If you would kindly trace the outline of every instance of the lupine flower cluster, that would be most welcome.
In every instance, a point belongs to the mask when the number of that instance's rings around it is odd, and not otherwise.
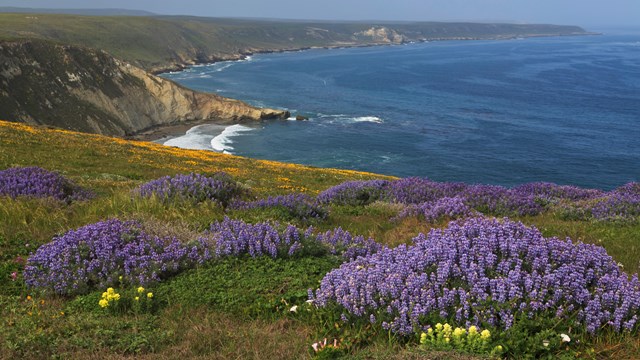
[[[339,228],[315,236],[313,226],[303,230],[291,225],[283,228],[280,224],[266,222],[255,224],[250,224],[240,220],[233,220],[226,217],[223,221],[212,224],[209,231],[212,235],[214,250],[216,257],[235,256],[246,254],[252,257],[265,256],[278,257],[291,256],[305,250],[306,247],[321,247],[323,252],[341,256],[346,260],[352,260],[358,257],[372,254],[380,250],[382,246],[371,239],[365,240],[363,236],[353,236],[347,231]]]
[[[310,299],[318,306],[340,306],[349,316],[367,319],[373,315],[381,322],[383,328],[406,336],[416,331],[426,331],[425,318],[441,318],[464,326],[486,324],[499,329],[509,329],[518,316],[536,317],[548,314],[585,327],[590,334],[607,327],[617,331],[635,329],[640,308],[640,285],[637,274],[630,278],[618,266],[602,247],[583,244],[573,244],[570,239],[544,238],[538,230],[507,219],[472,218],[463,222],[453,222],[446,230],[433,230],[426,236],[420,234],[411,246],[402,245],[393,249],[384,248],[375,254],[346,263],[326,275],[315,294],[310,290]]]
[[[390,182],[385,180],[370,180],[368,181],[349,181],[330,188],[322,192],[318,196],[318,202],[322,204],[351,205],[366,205],[376,201],[385,199]]]
[[[252,257],[266,256],[270,256],[274,258],[285,255],[291,256],[302,248],[302,241],[305,234],[301,234],[299,229],[291,225],[287,226],[283,232],[278,230],[279,224],[263,223],[253,224],[247,223],[241,220],[235,220],[225,217],[222,222],[217,222],[212,224],[209,231],[213,236],[213,243],[216,257],[236,256],[246,254]]]
[[[409,204],[396,218],[396,220],[412,216],[422,217],[429,222],[437,221],[445,218],[450,220],[467,217],[473,214],[473,211],[465,204],[463,199],[459,197],[444,197],[432,202],[426,202],[419,204]]]
[[[209,200],[218,202],[226,207],[231,200],[244,194],[244,189],[227,174],[223,172],[219,172],[214,175],[209,177],[199,174],[193,173],[185,175],[181,174],[173,176],[167,176],[151,181],[140,186],[135,192],[142,197],[147,197],[156,196],[167,201],[175,199],[184,199],[196,202],[200,202]]]
[[[607,221],[626,220],[632,219],[640,216],[640,183],[629,183],[608,193],[597,201],[592,203],[590,210],[591,214],[595,219]]]
[[[84,200],[92,197],[92,193],[77,186],[61,175],[56,172],[52,172],[38,167],[15,167],[0,171],[0,195],[9,196],[13,198],[20,196],[28,196],[40,198],[52,197],[58,200],[70,202],[77,200]]]
[[[640,216],[640,183],[631,183],[609,192],[593,189],[586,189],[543,182],[525,184],[511,189],[500,186],[488,185],[469,185],[462,183],[435,182],[424,178],[411,177],[390,182],[382,181],[353,181],[344,183],[329,189],[320,194],[318,198],[319,202],[349,205],[363,205],[376,200],[388,201],[407,205],[407,209],[401,213],[399,217],[411,215],[423,215],[427,212],[434,213],[426,215],[427,219],[440,217],[439,212],[447,212],[444,208],[452,208],[461,202],[469,208],[485,214],[502,215],[536,215],[554,208],[570,213],[572,217],[591,218],[598,220],[624,220],[635,219]],[[459,216],[467,216],[460,210]]]
[[[173,238],[161,238],[147,234],[138,222],[113,219],[88,225],[56,237],[49,243],[42,246],[28,258],[24,273],[25,282],[28,286],[63,295],[83,293],[97,287],[107,287],[123,282],[144,285],[158,281],[165,277],[204,262],[210,257],[207,245],[202,239],[186,245]]]
[[[360,256],[368,256],[381,250],[382,246],[371,238],[365,240],[364,236],[357,236],[355,237],[340,227],[335,229],[318,235],[316,240],[328,247],[330,253],[335,254],[342,254],[343,258],[347,260],[353,260]]]
[[[312,198],[307,195],[299,193],[272,197],[251,202],[237,201],[232,203],[230,207],[235,209],[248,210],[258,208],[281,208],[286,209],[289,214],[293,217],[301,219],[305,219],[318,218],[322,219],[327,217],[327,211]]]

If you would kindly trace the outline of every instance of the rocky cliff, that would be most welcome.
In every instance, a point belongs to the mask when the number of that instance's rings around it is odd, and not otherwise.
[[[0,43],[0,114],[7,120],[49,125],[86,132],[121,136],[135,133],[152,127],[196,120],[210,120],[220,123],[231,123],[289,117],[289,112],[268,109],[259,109],[242,102],[210,94],[192,91],[167,80],[160,78],[132,65],[114,58],[105,52],[77,46],[61,45],[45,41],[25,40]]]

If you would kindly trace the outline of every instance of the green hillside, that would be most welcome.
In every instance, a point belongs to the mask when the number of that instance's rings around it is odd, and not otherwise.
[[[222,171],[232,176],[254,198],[297,193],[315,196],[324,190],[348,180],[393,179],[385,176],[344,170],[322,169],[250,159],[204,151],[185,150],[158,145],[5,122],[0,122],[0,171],[14,166],[37,166],[56,171],[96,194],[94,198],[68,204],[50,199],[1,197],[0,205],[0,358],[75,358],[80,359],[99,358],[210,358],[297,359],[314,357],[311,344],[326,338],[339,344],[335,355],[365,359],[474,359],[483,356],[451,351],[441,352],[428,349],[415,337],[399,337],[367,322],[348,325],[339,320],[340,311],[306,309],[307,288],[315,288],[327,272],[339,266],[340,259],[329,254],[282,258],[240,256],[211,261],[144,289],[152,294],[141,309],[127,303],[137,293],[135,288],[117,287],[123,298],[121,307],[103,309],[98,304],[104,289],[99,288],[76,296],[47,294],[25,286],[22,276],[24,261],[39,246],[70,230],[112,218],[137,220],[156,232],[187,239],[198,236],[213,222],[223,220],[225,216],[253,223],[271,220],[304,228],[311,225],[321,232],[339,227],[356,235],[363,235],[391,247],[410,242],[418,233],[448,226],[447,218],[429,222],[412,216],[394,220],[401,209],[398,204],[375,202],[368,205],[329,205],[327,218],[299,218],[280,208],[237,210],[222,207],[213,202],[165,201],[160,198],[139,198],[131,192],[139,185],[162,176],[193,172],[211,174]],[[496,340],[508,347],[506,355],[513,357],[527,353],[560,357],[632,359],[640,353],[640,339],[636,329],[618,334],[604,329],[594,337],[575,328],[568,329],[552,317],[523,321],[506,339],[495,333]],[[631,274],[637,272],[640,259],[640,226],[637,221],[605,222],[571,219],[553,211],[533,216],[510,216],[527,224],[538,226],[545,236],[558,236],[600,245]],[[540,341],[557,331],[569,332],[572,342],[563,347],[558,339],[547,351]],[[294,304],[301,311],[292,312]]]
[[[246,54],[265,51],[277,51],[315,47],[358,46],[441,39],[470,39],[509,38],[525,36],[551,36],[585,34],[584,30],[576,26],[496,24],[453,23],[422,22],[418,23],[371,23],[270,21],[189,17],[149,16],[91,16],[44,14],[6,14],[0,14],[0,39],[45,39],[66,44],[81,45],[106,51],[118,58],[152,71],[165,70],[196,62],[206,62],[224,59],[237,59]],[[371,36],[362,33],[372,29],[384,28],[388,32],[380,36]]]

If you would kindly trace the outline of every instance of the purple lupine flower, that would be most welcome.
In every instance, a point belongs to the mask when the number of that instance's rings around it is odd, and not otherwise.
[[[470,216],[474,214],[472,210],[465,204],[464,199],[457,197],[444,197],[433,201],[420,204],[411,204],[401,211],[399,215],[395,217],[396,220],[405,218],[411,216],[416,216],[421,217],[430,222],[438,221],[442,219],[447,219],[451,220]]]
[[[317,199],[320,204],[355,205],[366,205],[378,200],[383,200],[387,194],[386,190],[391,182],[384,180],[371,180],[367,181],[349,181],[330,188],[320,193]]]
[[[236,201],[229,206],[234,209],[248,210],[258,208],[282,208],[287,210],[292,217],[302,219],[320,218],[321,219],[326,218],[328,212],[312,198],[307,195],[299,193],[300,194],[293,194],[277,196],[250,202]]]
[[[193,173],[185,175],[181,174],[173,176],[166,176],[149,182],[142,185],[135,190],[135,193],[143,197],[147,197],[156,196],[161,199],[168,201],[175,199],[184,199],[196,202],[200,202],[209,200],[218,202],[226,207],[232,199],[239,197],[245,194],[245,190],[227,174],[223,172],[220,172],[208,177],[200,174]]]
[[[84,190],[56,172],[52,172],[38,167],[15,167],[0,171],[0,194],[14,198],[21,196],[27,196],[41,198],[51,197],[59,200],[68,202],[88,199],[94,196],[90,191]]]
[[[602,247],[552,238],[544,238],[537,229],[506,219],[502,220],[474,218],[463,222],[453,222],[446,230],[433,230],[425,237],[422,233],[414,239],[414,246],[401,245],[393,249],[385,248],[372,255],[357,258],[328,273],[322,281],[319,289],[309,296],[317,306],[339,305],[348,315],[363,318],[374,314],[384,328],[402,335],[408,335],[427,325],[420,321],[436,316],[459,323],[478,325],[484,322],[501,329],[508,329],[518,316],[533,317],[551,313],[585,328],[590,334],[607,327],[617,331],[637,328],[637,315],[640,310],[640,285],[637,274],[630,277],[624,273]]]
[[[138,222],[113,219],[84,226],[76,230],[69,231],[63,235],[54,237],[53,241],[40,247],[28,258],[24,273],[25,284],[30,287],[63,295],[83,293],[92,289],[116,285],[116,279],[122,276],[124,281],[145,286],[150,283],[159,281],[165,277],[191,267],[209,258],[205,243],[199,240],[191,244],[183,244],[175,238],[162,238],[146,233]]]
[[[340,227],[336,228],[336,229],[317,235],[317,241],[328,247],[330,253],[335,254],[341,254],[345,260],[353,260],[360,256],[366,256],[382,250],[382,246],[371,238],[365,240],[364,236],[352,236],[349,232],[344,230]]]

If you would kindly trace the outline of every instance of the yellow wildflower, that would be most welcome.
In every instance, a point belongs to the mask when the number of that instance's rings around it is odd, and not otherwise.
[[[457,326],[453,332],[453,335],[456,337],[460,337],[466,334],[466,330],[462,328],[458,327]]]
[[[137,288],[137,292],[139,293],[143,293],[145,291],[144,287],[141,286]]]
[[[421,344],[425,344],[427,340],[427,334],[423,332],[420,337],[420,342]]]
[[[437,328],[435,329],[439,331],[443,329],[443,325],[441,323],[437,323],[435,327]]]
[[[139,301],[139,297],[137,295],[134,299],[135,301]]]
[[[27,300],[32,300],[32,298],[29,294],[27,297]]]
[[[489,330],[486,329],[482,331],[480,335],[481,335],[481,338],[487,340],[485,339],[489,339],[491,335]]]
[[[147,298],[151,299],[152,297],[153,299],[153,293],[152,292],[148,292],[147,294]]]
[[[469,335],[472,336],[477,334],[477,330],[478,330],[476,326],[473,326],[469,327]]]
[[[106,294],[110,294],[109,295],[114,293],[115,292],[114,288],[110,287],[111,288],[108,288],[106,292],[108,293]]]
[[[102,308],[106,308],[109,304],[109,303],[106,299],[102,299],[99,302],[99,304]]]

